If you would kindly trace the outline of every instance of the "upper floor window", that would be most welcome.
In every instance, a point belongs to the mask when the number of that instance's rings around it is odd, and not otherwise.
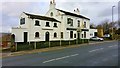
[[[56,24],[55,22],[53,27],[57,27],[57,22]]]
[[[46,22],[46,27],[50,27],[49,22]]]
[[[40,25],[38,20],[35,21],[35,26],[40,26]]]
[[[55,31],[54,35],[55,39],[57,37],[57,33]]]
[[[78,19],[78,27],[80,27],[80,21]]]
[[[84,22],[84,28],[86,28],[86,22]]]
[[[69,18],[67,18],[67,24],[70,24],[68,25],[73,26],[73,19]]]
[[[21,18],[20,21],[20,25],[25,24],[25,18]]]
[[[70,38],[73,38],[73,31],[70,31]]]
[[[50,16],[53,16],[53,12],[52,13],[51,11]]]
[[[38,38],[39,36],[39,32],[36,32],[35,34],[35,38]]]
[[[61,32],[61,38],[63,38],[63,32]]]

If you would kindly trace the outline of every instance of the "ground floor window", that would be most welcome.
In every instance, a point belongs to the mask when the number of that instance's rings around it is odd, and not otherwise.
[[[83,35],[82,33],[82,37],[83,39]]]
[[[74,38],[76,38],[76,34],[74,34]]]
[[[57,33],[55,31],[54,36],[55,39],[57,37]]]
[[[36,32],[35,34],[35,38],[39,37],[39,32]]]
[[[73,38],[73,31],[70,31],[70,38]]]
[[[86,38],[86,32],[84,32],[84,38]]]
[[[63,38],[63,32],[61,32],[61,38]]]

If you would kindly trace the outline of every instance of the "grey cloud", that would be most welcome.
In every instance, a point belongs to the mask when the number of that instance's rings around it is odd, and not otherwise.
[[[106,9],[105,9],[100,13],[97,15],[101,17],[107,16],[111,16],[112,14],[112,8],[108,8]],[[113,9],[114,11],[114,15],[118,14],[118,7],[117,7]]]

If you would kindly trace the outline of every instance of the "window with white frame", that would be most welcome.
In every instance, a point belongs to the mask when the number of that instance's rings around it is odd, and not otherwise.
[[[35,20],[35,26],[40,26],[40,24],[38,20]]]
[[[57,33],[55,31],[54,36],[55,39],[57,37]]]
[[[39,32],[36,32],[35,34],[35,38],[39,38]]]

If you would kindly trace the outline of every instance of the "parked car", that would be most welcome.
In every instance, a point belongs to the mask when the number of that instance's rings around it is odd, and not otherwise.
[[[99,41],[103,41],[104,39],[103,38],[95,37],[91,37],[90,40]]]

